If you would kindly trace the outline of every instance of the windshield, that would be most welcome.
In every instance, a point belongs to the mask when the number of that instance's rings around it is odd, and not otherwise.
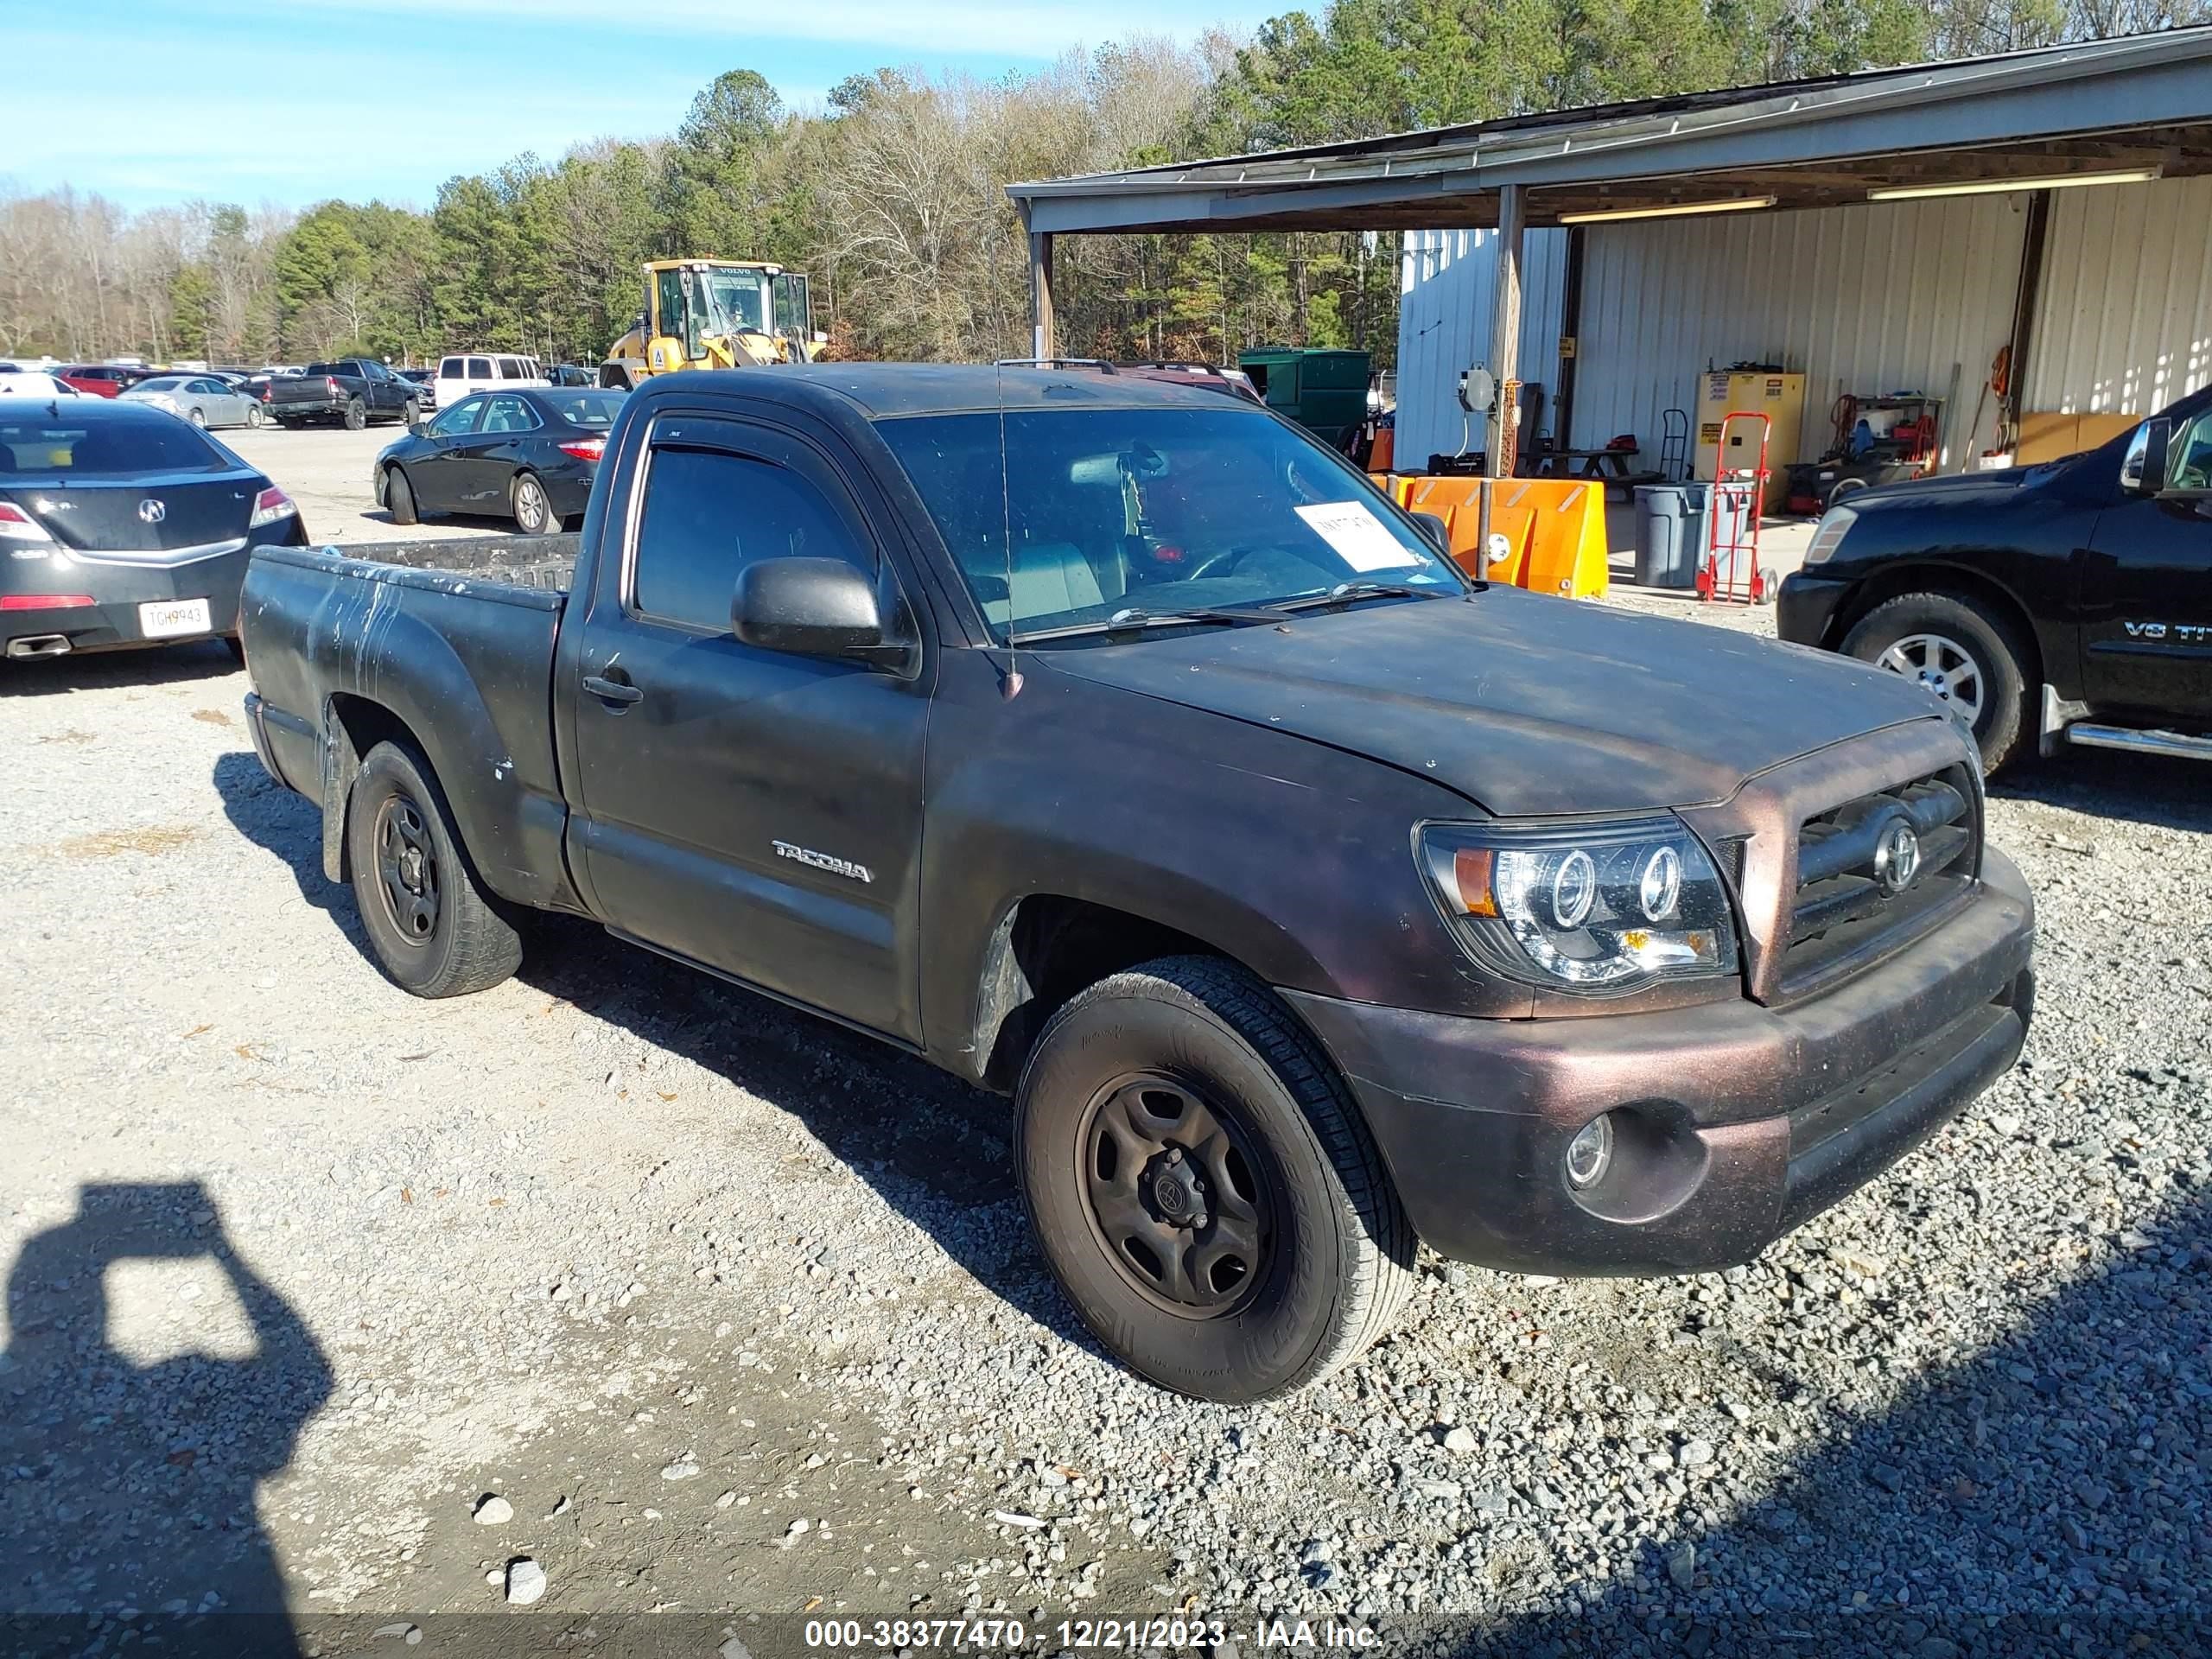
[[[710,270],[700,272],[702,290],[707,315],[707,333],[719,334],[739,332],[766,333],[764,297],[765,275],[758,270]]]
[[[888,418],[875,424],[925,504],[995,638],[1104,620],[1124,609],[1160,613],[1200,607],[1249,607],[1325,594],[1342,583],[1370,582],[1457,594],[1465,587],[1459,574],[1342,458],[1255,408],[1214,407],[1030,410],[1006,414],[1002,467],[1000,416],[986,412]]]

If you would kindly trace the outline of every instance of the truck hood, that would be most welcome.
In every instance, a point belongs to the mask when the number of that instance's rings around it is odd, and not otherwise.
[[[1940,499],[1947,504],[1978,496],[2006,496],[2025,486],[2042,484],[2056,476],[2066,462],[2076,458],[2069,455],[2058,460],[1983,472],[1974,472],[1910,480],[1870,488],[1843,499],[1843,504],[1856,510],[1870,504]]]
[[[1912,720],[1946,718],[1918,686],[1853,660],[1713,627],[1495,587],[1464,602],[1427,600],[1297,616],[1287,630],[1255,625],[1038,653],[1056,671],[1305,737],[1436,780],[1499,817],[1630,812],[1720,802],[1759,771],[1847,738]]]

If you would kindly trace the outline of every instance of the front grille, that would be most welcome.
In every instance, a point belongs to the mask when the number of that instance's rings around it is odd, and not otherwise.
[[[1798,882],[1789,909],[1782,984],[1785,993],[1800,993],[1878,960],[1926,929],[1943,909],[1969,889],[1979,874],[1982,832],[1979,783],[1964,766],[1959,766],[1853,800],[1808,818],[1799,831]],[[1909,852],[1917,852],[1909,880],[1900,881]],[[1899,825],[1910,829],[1910,840],[1899,836]]]

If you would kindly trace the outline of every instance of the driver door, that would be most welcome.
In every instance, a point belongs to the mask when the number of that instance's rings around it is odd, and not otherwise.
[[[918,1038],[913,965],[927,680],[860,661],[791,653],[739,642],[729,619],[738,571],[748,563],[790,556],[843,558],[874,574],[893,605],[899,588],[846,480],[811,445],[742,422],[704,416],[660,416],[641,454],[643,496],[625,560],[601,558],[571,683],[581,806],[569,827],[601,916],[619,931],[777,994],[908,1041]]]
[[[2154,496],[2120,492],[2097,518],[2085,573],[2082,641],[2085,683],[2091,704],[2101,710],[2132,710],[2157,720],[2212,721],[2212,404],[2177,420],[2170,444],[2165,487]]]
[[[419,509],[442,512],[460,509],[461,486],[454,456],[456,448],[474,433],[488,398],[482,393],[462,398],[439,412],[428,424],[417,442],[424,448],[409,457],[404,467]]]

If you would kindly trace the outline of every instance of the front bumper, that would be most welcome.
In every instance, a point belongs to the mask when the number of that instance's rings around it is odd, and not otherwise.
[[[1512,1021],[1440,1015],[1285,992],[1345,1072],[1417,1230],[1440,1254],[1510,1271],[1649,1275],[1732,1266],[1870,1180],[1931,1135],[2013,1064],[2024,1043],[2034,1000],[2032,899],[2015,867],[1991,849],[1976,897],[1943,925],[1837,989],[1781,1009],[1740,1000],[1657,1013]],[[1613,1164],[1589,1190],[1573,1191],[1563,1174],[1566,1145],[1594,1116],[1617,1114]]]
[[[1830,578],[1800,570],[1784,576],[1777,600],[1777,633],[1784,641],[1816,647],[1835,644],[1827,638],[1835,616],[1856,585],[1852,580]]]

